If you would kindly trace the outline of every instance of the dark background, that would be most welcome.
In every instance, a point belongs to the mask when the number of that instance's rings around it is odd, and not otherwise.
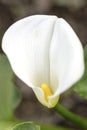
[[[48,14],[57,15],[58,17],[62,17],[68,21],[71,25],[79,37],[84,47],[87,41],[87,1],[85,0],[0,0],[0,40],[1,40],[4,33],[9,26],[16,21],[24,17],[35,14]],[[66,121],[60,116],[55,113],[53,109],[50,109],[46,108],[39,103],[38,102],[32,90],[23,83],[16,77],[15,78],[15,82],[19,88],[23,96],[22,101],[20,105],[15,112],[15,116],[19,119],[24,120],[28,120],[37,122],[41,123],[61,125],[74,128],[75,126],[70,123],[71,122]],[[67,92],[60,97],[60,103],[72,111],[76,112],[76,113],[84,116],[87,117],[87,101],[84,100],[74,92],[73,91],[69,92],[71,91]],[[0,52],[2,52],[1,48],[0,47]],[[77,128],[76,128],[76,129],[80,130]]]

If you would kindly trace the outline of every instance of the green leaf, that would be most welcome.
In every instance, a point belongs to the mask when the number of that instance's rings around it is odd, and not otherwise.
[[[14,122],[10,121],[0,121],[0,130],[12,130],[13,126],[17,124],[16,123],[14,120]]]
[[[40,130],[40,127],[32,123],[25,122],[23,123],[18,124],[11,130]]]
[[[21,101],[22,97],[22,96],[20,92],[17,87],[17,86],[14,85],[13,98],[12,102],[13,110],[15,110],[17,108]]]
[[[47,125],[40,125],[42,124],[38,125],[31,122],[22,122],[18,121],[20,122],[17,122],[13,121],[15,122],[9,121],[7,122],[0,122],[0,130],[73,130],[73,129],[59,126],[55,126],[49,125],[51,126]]]
[[[54,126],[50,125],[51,126],[47,125],[39,125],[41,126],[41,130],[73,130],[73,129],[62,127],[58,126]]]
[[[13,82],[13,77],[14,79],[13,72],[7,59],[5,55],[0,55],[0,120],[9,120],[13,119],[13,112],[15,108],[16,108],[20,101],[20,99],[21,97],[19,92]]]
[[[84,50],[84,54],[85,66],[85,71],[83,77],[80,79],[82,80],[80,80],[75,84],[73,88],[75,92],[76,92],[81,96],[86,99],[87,99],[87,44]]]
[[[13,121],[15,122],[7,121],[9,122],[0,122],[0,130],[40,130],[40,127],[37,125],[31,122],[17,122]]]

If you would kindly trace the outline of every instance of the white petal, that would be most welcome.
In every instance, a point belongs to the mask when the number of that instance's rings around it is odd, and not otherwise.
[[[35,15],[37,16],[33,16],[25,18],[17,22],[10,27],[5,34],[2,42],[2,46],[4,51],[7,55],[9,59],[13,69],[17,76],[27,84],[31,87],[35,86],[39,86],[43,83],[49,84],[49,62],[49,53],[50,43],[53,31],[55,20],[56,22],[57,17],[55,16]]]
[[[58,18],[54,16],[36,15],[37,16],[33,16],[25,18],[17,22],[10,27],[5,34],[3,38],[2,45],[4,51],[7,55],[14,71],[18,77],[31,87],[32,87],[39,101],[44,105],[48,107],[52,107],[57,103],[58,99],[58,95],[60,94],[67,89],[73,84],[82,76],[84,68],[83,61],[83,50],[81,44],[79,40],[69,25],[62,19],[58,19]],[[48,97],[48,103],[45,99],[44,93],[42,89],[38,87],[40,87],[42,83],[44,83],[51,87],[52,90],[55,94],[52,96]]]
[[[66,21],[60,18],[56,21],[54,31],[50,49],[50,76],[51,87],[55,93],[53,97],[50,98],[52,98],[60,94],[66,90],[70,87],[77,81],[80,79],[83,74],[84,70],[84,62],[83,53],[83,49],[79,40],[75,33],[70,26]]]

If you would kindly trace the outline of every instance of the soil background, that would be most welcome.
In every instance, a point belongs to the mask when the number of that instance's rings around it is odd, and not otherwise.
[[[4,33],[11,24],[20,19],[34,14],[46,14],[55,15],[59,17],[61,17],[67,20],[73,28],[82,42],[83,46],[85,46],[87,42],[87,1],[85,0],[0,0],[0,43]],[[49,109],[41,105],[37,100],[32,90],[15,76],[15,82],[17,85],[19,89],[22,94],[22,101],[19,106],[16,110],[15,112],[15,116],[19,119],[27,121],[32,121],[44,124],[51,124],[64,126],[69,128],[69,127],[73,128],[77,130],[80,130],[80,128],[76,128],[76,126],[75,126],[68,121],[67,122],[64,118],[57,114],[55,112],[53,109]],[[61,95],[60,100],[59,102],[72,111],[85,117],[87,117],[87,101],[82,98],[77,94],[74,91],[70,90],[71,91],[64,93],[66,94]],[[2,54],[2,50],[0,47],[0,51]]]

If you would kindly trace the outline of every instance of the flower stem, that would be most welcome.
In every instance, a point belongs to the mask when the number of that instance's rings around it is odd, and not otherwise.
[[[78,115],[77,115],[72,112],[71,112],[65,108],[60,104],[57,104],[54,109],[56,109],[54,110],[66,119],[77,125],[81,128],[87,129],[87,119]]]

